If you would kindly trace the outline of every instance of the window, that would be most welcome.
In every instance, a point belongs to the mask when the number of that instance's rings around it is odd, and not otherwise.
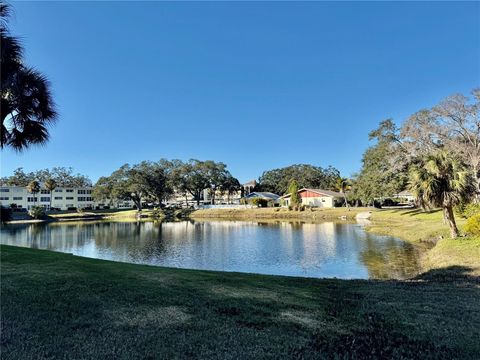
[[[23,197],[13,197],[13,200],[23,200]]]
[[[77,200],[81,202],[89,201],[93,201],[93,198],[91,197],[78,197],[78,199]]]
[[[78,193],[79,194],[86,194],[86,190],[82,189],[80,190],[79,188]]]
[[[39,192],[42,194],[50,194],[50,191],[49,190],[45,190],[43,189]]]
[[[39,199],[36,197],[28,197],[27,200],[29,202],[35,202]]]
[[[55,200],[60,200],[64,199],[60,196],[61,197],[54,197]]]
[[[50,197],[41,197],[40,200],[42,202],[49,202],[50,201]]]
[[[0,200],[9,200],[9,197],[0,197]]]
[[[2,188],[1,187],[0,192],[8,192],[11,190],[7,188]]]
[[[57,193],[63,192],[63,189],[55,189],[54,191]]]
[[[66,197],[66,200],[72,200],[75,198],[71,197]]]
[[[91,194],[92,192],[92,190],[86,190],[86,194]]]
[[[72,193],[73,191],[73,189],[66,189],[66,192]]]

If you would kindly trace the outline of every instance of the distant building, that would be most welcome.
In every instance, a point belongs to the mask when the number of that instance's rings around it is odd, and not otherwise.
[[[252,180],[247,182],[243,184],[242,183],[243,190],[244,188],[244,195],[247,195],[254,191],[254,190],[257,185],[257,181],[256,180]]]
[[[405,199],[407,202],[412,203],[416,201],[416,196],[407,190],[403,190],[405,191],[402,191],[397,194],[392,195],[392,199],[393,198]]]
[[[252,192],[247,195],[243,198],[246,200],[258,199],[262,199],[268,201],[272,206],[279,203],[280,196],[276,194],[269,192]]]
[[[301,198],[302,204],[313,207],[332,208],[336,206],[340,206],[344,201],[344,195],[341,193],[333,191],[320,189],[311,189],[303,188],[297,191]],[[285,206],[289,206],[291,194],[287,194],[281,197]]]
[[[133,202],[129,201],[118,201],[113,204],[108,204],[108,202],[100,203],[96,202],[92,196],[93,187],[58,187],[51,192],[41,187],[40,193],[34,194],[28,192],[27,188],[23,186],[0,186],[0,205],[6,207],[24,208],[29,210],[34,206],[41,206],[48,210],[50,207],[65,210],[71,209],[103,207],[107,205],[119,208],[128,208],[133,206]]]

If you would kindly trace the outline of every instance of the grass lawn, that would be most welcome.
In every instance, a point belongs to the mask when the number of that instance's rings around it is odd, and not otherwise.
[[[202,209],[193,211],[189,216],[192,218],[205,218],[226,219],[249,220],[261,219],[280,220],[306,220],[310,221],[315,220],[338,220],[341,216],[353,220],[359,212],[371,211],[373,209],[367,208],[350,208],[350,210],[346,208],[330,208],[326,209],[316,208],[310,209],[303,211],[292,211],[285,208],[257,208],[235,209]]]
[[[278,358],[283,357],[333,359],[480,359],[480,278],[468,274],[469,270],[461,267],[433,270],[416,281],[360,281],[324,280],[185,270],[126,264],[84,258],[41,250],[1,246],[1,330],[2,359],[79,358],[99,359],[166,358]]]
[[[480,237],[461,237],[457,239],[451,239],[450,237],[448,226],[443,224],[441,211],[437,210],[430,212],[424,212],[420,210],[413,209],[409,210],[388,210],[376,211],[372,213],[372,225],[368,227],[368,230],[376,233],[396,236],[406,240],[420,247],[426,248],[421,259],[422,266],[425,271],[438,268],[442,268],[450,266],[461,266],[471,268],[473,273],[480,276]],[[457,224],[461,230],[466,220],[456,216]]]
[[[98,216],[107,219],[133,218],[135,218],[138,211],[135,209],[104,209],[100,210],[89,210],[81,213],[74,211],[67,211],[61,212],[49,213],[48,216],[52,218],[61,220],[70,219],[75,219],[85,217],[85,218]],[[152,209],[142,209],[142,215],[147,216],[151,215]]]

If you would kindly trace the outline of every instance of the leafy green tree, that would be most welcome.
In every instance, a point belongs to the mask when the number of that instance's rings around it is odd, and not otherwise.
[[[0,2],[1,68],[1,97],[0,116],[2,121],[0,135],[0,147],[3,148],[7,146],[20,151],[25,149],[34,144],[43,144],[49,139],[48,126],[56,120],[56,112],[50,89],[50,84],[44,75],[32,68],[25,65],[23,54],[23,49],[18,39],[10,34],[6,24],[9,16],[10,8],[5,2]]]
[[[364,154],[362,160],[362,168],[360,172],[354,179],[354,186],[352,187],[353,197],[360,199],[367,204],[373,202],[374,199],[388,197],[405,189],[407,185],[407,172],[403,164],[401,168],[396,166],[396,159],[404,153],[398,141],[398,129],[395,125],[392,120],[388,120],[382,121],[377,129],[372,131],[369,135],[370,140],[376,140],[375,144],[367,149]]]
[[[50,193],[50,205],[49,203],[50,209],[52,206],[52,202],[53,192],[57,187],[56,181],[51,178],[50,178],[46,180],[44,184],[46,190],[47,189]]]
[[[55,167],[51,169],[43,169],[28,173],[25,173],[22,168],[17,168],[14,172],[12,176],[2,178],[2,183],[13,186],[27,186],[29,182],[36,180],[40,182],[46,182],[49,178],[55,181],[58,187],[86,187],[92,185],[91,180],[86,176],[79,174],[74,174],[72,168],[59,167]]]
[[[222,191],[224,191],[227,195],[227,203],[231,203],[231,197],[232,195],[242,191],[244,189],[243,188],[238,179],[237,179],[230,174],[229,174],[221,186]],[[241,194],[241,197],[243,197],[243,194]]]
[[[298,210],[301,205],[302,201],[300,196],[298,192],[299,188],[297,181],[295,179],[290,182],[288,189],[288,193],[290,194],[290,202],[293,209]]]
[[[445,151],[437,151],[437,152],[424,156],[410,166],[409,173],[409,185],[411,190],[417,197],[423,207],[438,207],[442,208],[445,221],[449,225],[452,239],[458,237],[459,233],[454,216],[453,207],[461,202],[472,198],[476,193],[476,189],[475,182],[470,169],[456,156],[450,154]]]
[[[34,180],[27,185],[27,191],[33,195],[34,199],[34,204],[36,205],[37,200],[36,193],[37,195],[40,191],[40,185],[38,181]]]
[[[340,172],[336,169],[332,167],[324,168],[306,164],[297,164],[282,168],[265,171],[259,179],[259,183],[256,190],[263,191],[267,191],[279,194],[286,194],[291,179],[296,179],[300,188],[312,188],[333,189],[335,185],[336,179],[340,176]]]
[[[96,201],[101,202],[107,202],[111,206],[114,200],[116,200],[113,195],[113,191],[114,183],[111,177],[107,177],[103,176],[98,179],[93,188],[92,195]]]

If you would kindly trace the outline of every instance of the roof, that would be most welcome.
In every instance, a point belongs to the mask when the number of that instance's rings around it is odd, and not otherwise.
[[[276,200],[280,198],[280,196],[276,194],[269,192],[253,192],[244,197],[249,198],[253,198],[257,197],[266,199],[271,200]]]
[[[413,196],[413,195],[410,191],[406,190],[404,190],[400,192],[396,195],[403,196]]]
[[[331,197],[344,197],[344,194],[337,192],[328,190],[320,189],[302,188],[303,189],[299,189],[298,192],[307,191],[313,192],[318,194],[321,195]],[[290,195],[291,194],[286,194],[281,198],[289,197]]]

